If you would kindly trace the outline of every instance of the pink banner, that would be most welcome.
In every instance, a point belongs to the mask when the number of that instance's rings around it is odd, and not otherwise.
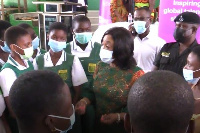
[[[110,0],[100,0],[100,5],[99,20],[99,25],[105,25],[111,23],[113,22],[111,22],[110,11]]]
[[[173,34],[175,27],[175,25],[174,20],[177,15],[183,12],[187,12],[186,11],[190,12],[194,12],[200,15],[200,0],[160,0],[160,4],[159,21],[159,36],[164,39],[168,42],[170,42],[174,41]],[[197,39],[200,44],[200,29],[197,34]]]

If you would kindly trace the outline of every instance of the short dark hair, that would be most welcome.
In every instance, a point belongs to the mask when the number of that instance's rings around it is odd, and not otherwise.
[[[74,18],[72,21],[72,27],[74,30],[75,25],[74,27],[75,23],[78,23],[83,22],[87,22],[91,23],[89,18],[83,15],[79,15],[75,17]]]
[[[197,46],[193,48],[191,52],[195,54],[196,55],[197,55],[199,62],[200,60],[200,46]]]
[[[2,20],[0,20],[0,37],[1,39],[4,35],[3,36],[4,33],[8,28],[12,26],[9,22]]]
[[[137,9],[135,10],[137,11],[142,11],[143,10],[147,12],[150,18],[151,14],[151,10],[149,9],[150,8],[145,6]]]
[[[9,28],[8,28],[5,33],[5,40],[8,46],[10,47],[11,44],[15,44],[18,45],[16,44],[18,39],[22,36],[24,36],[28,34],[29,36],[29,34],[25,29],[18,26],[13,26]]]
[[[115,27],[106,31],[103,36],[101,42],[103,42],[103,38],[107,35],[111,35],[114,42],[113,55],[114,60],[113,63],[121,69],[124,70],[130,69],[133,65],[135,68],[136,63],[135,59],[133,57],[134,44],[132,36],[130,32],[126,29],[122,27]]]
[[[130,119],[135,128],[141,133],[158,133],[183,132],[187,127],[193,113],[194,105],[194,100],[192,91],[188,84],[182,77],[175,73],[168,71],[153,71],[155,72],[150,72],[146,74],[137,80],[133,85],[129,93],[128,100],[128,111],[130,115]]]
[[[67,35],[68,30],[67,26],[63,23],[61,22],[55,22],[51,24],[49,28],[49,33],[54,30],[63,30]]]
[[[32,29],[34,28],[30,25],[26,23],[22,23],[17,26],[24,28],[25,29],[31,28]]]
[[[30,128],[35,125],[36,120],[41,116],[43,115],[56,114],[56,113],[59,109],[57,105],[61,104],[60,103],[60,99],[65,95],[62,95],[62,90],[65,84],[64,82],[59,75],[53,72],[44,70],[39,70],[35,71],[31,71],[24,74],[17,78],[13,84],[11,88],[10,95],[10,100],[11,106],[16,116],[18,121],[25,126]]]

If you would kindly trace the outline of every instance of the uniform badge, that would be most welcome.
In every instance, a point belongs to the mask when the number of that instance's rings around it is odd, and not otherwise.
[[[89,63],[88,66],[88,72],[95,72],[96,68],[96,64],[92,63]]]
[[[182,14],[179,19],[180,22],[183,22],[184,20]]]
[[[164,52],[163,52],[160,54],[164,57],[169,57],[170,53]]]
[[[60,70],[59,69],[58,74],[63,80],[67,80],[67,70]]]

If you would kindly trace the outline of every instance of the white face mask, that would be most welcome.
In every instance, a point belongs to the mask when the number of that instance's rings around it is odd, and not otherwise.
[[[24,51],[24,55],[19,54],[17,51],[15,51],[20,57],[22,60],[28,60],[31,56],[32,58],[33,52],[33,46],[29,47],[30,48],[23,49],[18,46],[14,44],[16,46],[22,50]]]
[[[100,52],[100,57],[102,62],[109,64],[113,62],[114,60],[113,58],[112,60],[113,51],[110,51],[102,48],[104,47],[102,45]]]
[[[200,78],[200,77],[198,78],[194,78],[193,73],[194,75],[194,72],[200,71],[200,69],[199,69],[195,71],[190,70],[186,69],[183,69],[183,75],[186,81],[191,84],[196,85]]]
[[[67,117],[58,116],[54,115],[47,115],[55,118],[64,119],[69,119],[71,124],[68,129],[63,131],[59,129],[55,128],[55,130],[60,132],[61,133],[66,133],[70,130],[71,130],[75,122],[75,114],[74,105],[72,104],[73,113],[69,118]]]

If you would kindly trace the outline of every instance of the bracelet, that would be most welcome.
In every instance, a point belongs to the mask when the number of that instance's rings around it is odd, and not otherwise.
[[[82,101],[87,105],[87,101],[84,99],[79,100]]]
[[[117,117],[117,123],[121,122],[120,121],[120,114],[118,112],[117,115],[118,119]]]

